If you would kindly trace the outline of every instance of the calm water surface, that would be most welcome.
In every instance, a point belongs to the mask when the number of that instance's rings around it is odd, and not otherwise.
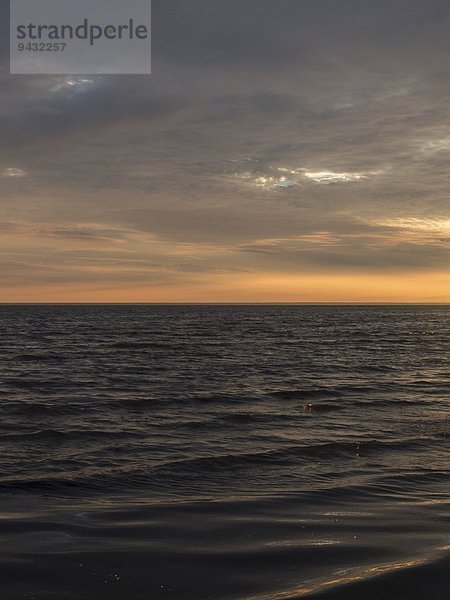
[[[448,547],[450,536],[450,306],[63,306],[0,306],[0,579],[3,599],[51,600],[146,599],[278,600],[293,598],[445,598],[450,596]]]

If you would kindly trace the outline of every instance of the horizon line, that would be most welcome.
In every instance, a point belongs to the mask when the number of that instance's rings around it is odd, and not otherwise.
[[[5,302],[0,302],[0,306],[62,306],[66,305],[79,306],[85,305],[90,306],[156,306],[261,306],[330,306],[428,306],[450,306],[450,301],[353,301],[295,301],[289,302],[275,301],[271,302],[243,301],[222,301],[210,302],[204,301],[182,302],[123,302],[119,301],[115,302],[88,301],[80,302],[57,302],[21,302],[17,301]]]

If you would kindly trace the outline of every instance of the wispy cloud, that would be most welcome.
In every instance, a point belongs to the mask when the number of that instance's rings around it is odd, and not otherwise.
[[[25,170],[18,168],[11,167],[4,169],[1,173],[2,178],[3,177],[12,178],[21,178],[26,176],[27,174]]]

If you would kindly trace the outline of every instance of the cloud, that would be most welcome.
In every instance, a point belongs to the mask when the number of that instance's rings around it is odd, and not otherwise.
[[[51,89],[51,93],[58,93],[62,92],[71,94],[86,91],[90,86],[95,84],[94,79],[83,77],[68,77],[59,82],[55,83]]]
[[[10,167],[3,170],[1,174],[2,177],[21,178],[26,176],[27,174],[23,169],[15,168]]]
[[[368,179],[368,175],[364,174],[356,173],[351,173],[347,172],[339,173],[328,171],[323,171],[311,172],[304,170],[304,176],[312,180],[317,183],[322,184],[341,183],[345,183],[363,180]]]
[[[449,102],[450,8],[444,0],[363,2],[356,0],[305,2],[297,0],[162,1],[154,0],[153,73],[150,77],[79,76],[75,77],[14,77],[1,74],[0,126],[2,130],[0,145],[4,165],[0,171],[0,221],[16,225],[1,229],[3,252],[23,266],[15,272],[7,266],[9,286],[29,277],[38,282],[96,281],[91,268],[95,263],[98,280],[107,279],[126,289],[129,281],[151,282],[150,269],[165,281],[196,281],[201,273],[309,273],[442,271],[450,270],[447,226],[450,216],[448,197],[448,154],[450,150],[450,109]],[[23,252],[41,257],[46,267],[36,269],[21,257]]]

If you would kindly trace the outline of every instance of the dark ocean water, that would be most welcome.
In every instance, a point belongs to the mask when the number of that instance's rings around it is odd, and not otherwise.
[[[0,306],[0,582],[2,599],[55,600],[142,599],[219,600],[284,600],[296,598],[443,599],[450,596],[450,402],[450,306]]]

